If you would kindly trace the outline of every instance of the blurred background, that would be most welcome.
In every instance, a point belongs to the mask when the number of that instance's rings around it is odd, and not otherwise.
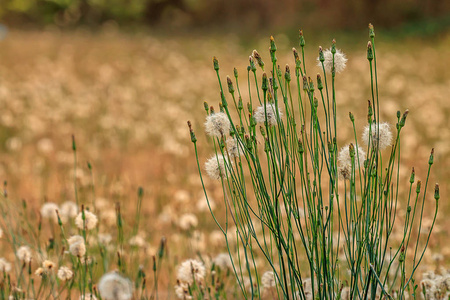
[[[448,231],[450,220],[444,217],[450,208],[447,200],[450,166],[450,1],[432,0],[227,0],[0,0],[0,179],[5,181],[11,198],[24,199],[37,210],[44,201],[60,202],[74,198],[73,185],[74,175],[84,202],[89,203],[95,183],[95,196],[109,201],[123,203],[125,210],[134,211],[138,185],[145,189],[144,211],[147,240],[155,246],[163,235],[168,236],[168,246],[181,242],[188,246],[170,248],[175,257],[190,257],[199,251],[219,252],[224,250],[203,196],[186,122],[191,119],[199,141],[201,165],[213,152],[203,130],[205,100],[217,108],[220,100],[217,82],[212,65],[212,56],[218,56],[222,80],[237,67],[242,91],[246,90],[248,57],[255,48],[268,61],[268,37],[274,34],[280,64],[294,64],[291,48],[298,47],[298,29],[303,29],[306,37],[306,64],[312,78],[320,71],[316,66],[317,48],[321,45],[328,49],[333,37],[349,59],[347,69],[337,77],[337,92],[341,145],[348,142],[352,133],[348,117],[349,110],[356,115],[359,134],[365,125],[367,101],[370,97],[370,77],[366,55],[369,22],[375,24],[382,120],[395,125],[397,110],[411,109],[402,141],[403,165],[401,171],[406,187],[411,166],[416,166],[417,179],[425,179],[429,151],[434,147],[436,155],[431,184],[441,182],[441,212],[430,246],[430,255],[436,250],[449,259]],[[218,211],[223,207],[220,186],[213,182],[206,182]],[[181,215],[195,214],[197,221],[187,225],[180,224]],[[72,134],[77,142],[77,162],[75,173],[72,147]],[[88,161],[92,167],[92,174],[87,166]]]

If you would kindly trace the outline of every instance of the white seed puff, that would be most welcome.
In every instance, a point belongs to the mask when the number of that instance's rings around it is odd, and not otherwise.
[[[84,211],[85,219],[83,222],[83,218],[82,216],[83,212],[80,212],[76,218],[75,221],[76,226],[80,229],[83,230],[85,224],[85,229],[88,230],[94,229],[96,226],[98,221],[97,216],[89,211],[85,210]]]
[[[129,279],[122,276],[116,272],[111,272],[103,275],[100,280],[98,284],[98,289],[102,298],[106,300],[127,300],[132,298],[133,294],[133,289],[131,281]]]
[[[379,147],[379,150],[383,150],[388,147],[392,145],[392,137],[393,139],[392,133],[390,129],[390,125],[386,122],[381,124],[373,123],[365,127],[362,137],[363,142],[368,146],[370,142],[372,147]]]
[[[339,49],[336,49],[336,52],[334,56],[334,64],[336,73],[340,73],[341,72],[345,69],[347,61],[346,55]],[[327,73],[331,73],[333,65],[333,55],[331,51],[331,49],[327,49],[323,51],[324,58],[324,62],[323,62],[325,70]],[[322,63],[320,61],[318,57],[317,59],[319,68],[320,67],[322,67]]]
[[[230,122],[227,115],[225,113],[219,112],[217,113],[211,113],[211,114],[207,116],[205,124],[205,130],[208,135],[219,138],[229,133],[231,126]]]

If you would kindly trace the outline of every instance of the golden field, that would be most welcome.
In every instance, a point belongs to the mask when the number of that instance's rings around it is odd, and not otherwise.
[[[62,203],[67,200],[74,200],[74,175],[80,202],[92,207],[95,200],[99,214],[100,231],[113,231],[115,206],[119,202],[124,215],[126,232],[134,226],[138,186],[144,189],[139,237],[144,241],[137,245],[140,261],[129,262],[147,270],[148,281],[152,283],[151,256],[155,255],[162,237],[167,239],[167,253],[162,263],[159,291],[161,296],[173,297],[176,267],[183,259],[196,257],[198,253],[211,258],[226,251],[225,245],[212,219],[204,198],[186,122],[190,120],[199,139],[200,163],[204,162],[213,152],[204,133],[204,100],[218,108],[220,95],[212,64],[212,55],[219,59],[221,76],[232,75],[234,66],[239,72],[241,90],[246,90],[248,57],[255,47],[268,62],[268,39],[256,37],[250,42],[231,34],[180,35],[142,32],[129,34],[107,28],[95,33],[86,31],[64,32],[52,29],[41,31],[25,31],[11,30],[0,43],[0,179],[7,181],[8,198],[19,208],[22,198],[27,203],[31,219],[37,220],[40,208],[46,202]],[[435,148],[435,162],[430,183],[438,182],[442,185],[438,219],[422,269],[434,269],[436,254],[442,254],[444,262],[450,267],[450,246],[448,242],[450,205],[447,198],[450,175],[450,54],[450,33],[432,38],[405,38],[400,41],[378,35],[376,45],[382,120],[395,125],[397,111],[411,110],[402,136],[402,176],[407,187],[410,169],[414,165],[418,179],[424,179],[430,149]],[[348,46],[338,39],[337,46],[347,54],[348,62],[346,70],[337,76],[337,103],[339,114],[339,143],[344,144],[351,134],[348,112],[353,111],[360,132],[365,124],[370,80],[366,55],[366,31],[352,38]],[[291,48],[298,47],[298,41],[283,34],[274,34],[280,64],[294,64]],[[318,45],[328,47],[330,41],[310,38],[305,30],[307,45],[307,68],[311,77],[320,71],[315,62]],[[207,186],[213,196],[217,215],[224,208],[219,184],[207,180]],[[76,139],[77,152],[76,171],[72,147],[72,134]],[[13,260],[7,252],[8,247],[5,242],[3,256]],[[431,211],[424,218],[424,224],[430,223]],[[43,230],[51,230],[43,220]],[[434,201],[431,189],[428,201]],[[93,167],[90,173],[87,162]]]

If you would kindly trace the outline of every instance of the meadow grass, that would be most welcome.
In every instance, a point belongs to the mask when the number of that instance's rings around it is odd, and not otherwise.
[[[211,140],[202,134],[204,118],[203,100],[221,99],[210,60],[212,52],[220,58],[221,70],[229,70],[234,79],[233,66],[237,67],[240,91],[247,91],[245,59],[254,49],[239,44],[234,37],[166,37],[140,34],[129,36],[109,30],[94,35],[86,32],[62,33],[51,29],[44,32],[12,31],[0,45],[0,99],[3,109],[0,119],[1,163],[0,173],[5,180],[1,204],[2,210],[2,298],[76,298],[98,293],[102,275],[118,271],[117,281],[126,292],[131,282],[134,299],[173,299],[178,291],[186,296],[238,299],[243,297],[242,285],[261,291],[257,296],[264,298],[283,297],[283,291],[272,287],[263,292],[262,285],[277,284],[270,272],[273,268],[262,255],[256,254],[253,263],[261,272],[250,281],[243,268],[240,283],[236,279],[225,240],[212,219],[198,177],[190,143],[186,138],[185,119],[191,119],[200,144]],[[401,182],[408,182],[413,164],[418,178],[424,182],[429,148],[436,146],[434,173],[440,178],[448,178],[447,159],[448,148],[445,116],[449,107],[445,97],[448,88],[447,57],[440,55],[448,46],[449,39],[445,37],[438,41],[408,41],[393,45],[381,43],[377,44],[379,83],[383,103],[379,110],[382,120],[393,120],[392,112],[409,107],[411,111],[402,138],[403,164],[399,165]],[[354,111],[358,139],[366,121],[369,88],[366,54],[341,46],[349,59],[346,70],[336,76],[338,145],[345,145],[355,133],[349,125],[348,110]],[[448,260],[446,202],[442,200],[437,223],[416,282],[423,278],[425,287],[432,288],[442,279],[440,267]],[[221,184],[205,178],[210,204],[220,223],[226,222]],[[278,61],[292,62],[291,43],[286,36],[276,35]],[[309,38],[304,61],[307,71],[315,68],[317,52]],[[434,211],[424,211],[422,236],[428,233]],[[404,220],[407,210],[404,197],[397,207],[398,220]],[[202,164],[211,153],[207,146],[199,149]],[[242,241],[229,234],[228,244],[231,250]],[[267,39],[254,41],[258,49],[267,48]],[[91,212],[98,218],[94,229],[85,229],[93,218]],[[239,252],[234,262],[246,262],[245,253]],[[302,259],[300,267],[308,269],[308,259]],[[252,87],[252,96],[257,104],[257,91]],[[399,186],[399,195],[408,189]],[[185,285],[192,278],[197,284]],[[262,52],[266,64],[271,60]],[[446,184],[440,188],[445,196]],[[431,192],[428,202],[435,201]],[[57,206],[61,225],[55,213]],[[291,77],[296,81],[292,65]],[[422,275],[427,269],[436,271]],[[191,275],[193,265],[196,276]]]

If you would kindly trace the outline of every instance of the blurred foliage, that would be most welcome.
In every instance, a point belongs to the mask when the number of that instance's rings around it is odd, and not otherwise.
[[[255,29],[274,26],[297,27],[300,23],[304,26],[320,28],[327,27],[348,29],[364,26],[369,22],[373,22],[380,26],[388,26],[399,25],[437,17],[450,17],[450,1],[432,0],[281,0],[161,0],[1,0],[0,5],[0,16],[4,23],[15,26],[24,24],[41,25],[54,24],[64,27],[85,24],[93,26],[112,21],[122,25],[133,24],[162,25],[174,25],[179,27],[220,25],[227,24]]]

